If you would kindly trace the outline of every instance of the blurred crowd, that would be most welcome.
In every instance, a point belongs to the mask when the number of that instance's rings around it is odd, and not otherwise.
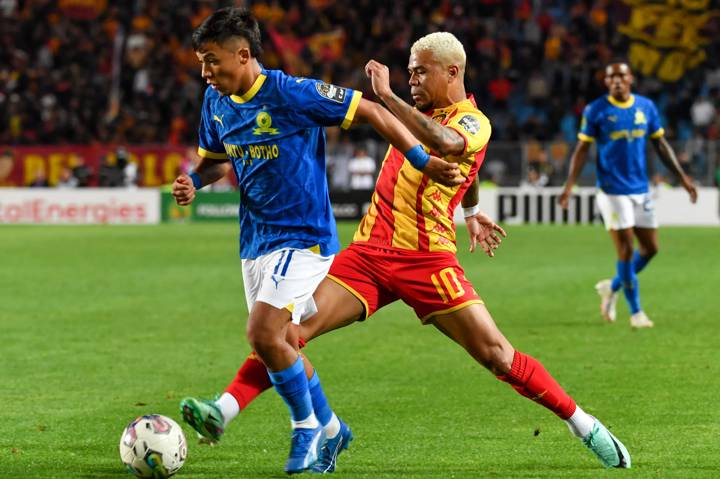
[[[580,114],[587,103],[605,92],[602,80],[603,66],[628,51],[628,39],[618,31],[619,15],[627,14],[627,2],[608,0],[567,1],[563,0],[399,0],[395,1],[277,0],[257,1],[169,0],[93,1],[79,0],[1,0],[0,5],[0,145],[98,143],[129,144],[194,144],[204,84],[196,57],[190,45],[191,32],[217,7],[234,5],[250,7],[262,23],[264,53],[261,59],[266,68],[281,68],[298,76],[310,76],[363,90],[371,98],[373,93],[362,68],[371,57],[389,65],[395,92],[408,98],[406,65],[411,43],[419,37],[434,30],[450,30],[464,43],[468,56],[465,84],[493,124],[493,140],[574,143]],[[720,43],[711,37],[703,64],[672,84],[639,76],[635,89],[653,98],[660,107],[670,139],[681,141],[720,139]],[[354,134],[362,141],[369,135],[363,131]]]

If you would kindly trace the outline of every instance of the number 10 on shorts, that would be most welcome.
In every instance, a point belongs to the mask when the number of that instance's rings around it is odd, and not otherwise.
[[[455,299],[464,295],[465,292],[459,280],[455,271],[452,267],[441,269],[438,273],[431,274],[431,279],[437,291],[445,303]]]

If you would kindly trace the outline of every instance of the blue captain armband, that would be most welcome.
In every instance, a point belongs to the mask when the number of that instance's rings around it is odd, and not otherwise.
[[[203,185],[200,177],[195,171],[188,176],[191,178],[194,188],[197,190],[201,189]]]
[[[417,145],[405,153],[405,156],[412,165],[418,170],[422,170],[427,164],[429,162],[430,156],[423,148],[421,145]]]

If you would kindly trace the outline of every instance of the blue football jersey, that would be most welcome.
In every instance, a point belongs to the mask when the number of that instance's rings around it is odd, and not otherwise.
[[[635,194],[648,192],[648,181],[646,161],[646,149],[647,137],[658,138],[664,134],[656,107],[651,100],[640,95],[632,95],[626,102],[619,102],[610,96],[601,97],[588,105],[584,110],[578,138],[583,141],[596,142],[598,151],[597,170],[597,186],[603,191],[609,194]]]
[[[339,249],[336,227],[328,192],[325,157],[325,126],[350,127],[362,95],[359,91],[343,88],[312,79],[292,77],[279,70],[263,70],[251,88],[243,95],[222,96],[212,88],[206,89],[199,130],[199,155],[213,159],[230,159],[238,179],[240,194],[239,218],[240,228],[240,257],[250,260],[284,247],[317,249],[323,256],[335,254]]]

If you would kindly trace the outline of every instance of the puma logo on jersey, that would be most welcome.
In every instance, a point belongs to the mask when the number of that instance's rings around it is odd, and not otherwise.
[[[224,116],[224,114],[219,117],[217,115],[213,115],[213,120],[218,122],[222,126],[224,127],[222,120],[222,119]]]

